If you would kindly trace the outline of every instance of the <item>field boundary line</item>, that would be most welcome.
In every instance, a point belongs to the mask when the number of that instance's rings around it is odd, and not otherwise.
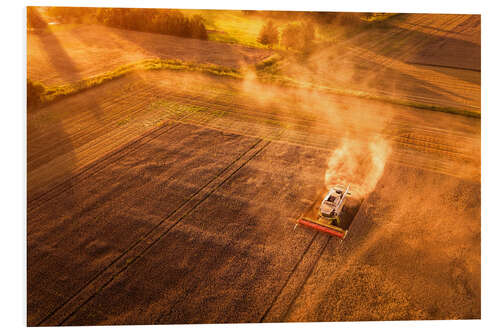
[[[46,105],[57,101],[68,96],[76,94],[82,91],[90,89],[130,74],[142,71],[159,70],[184,71],[191,72],[200,72],[209,75],[223,76],[241,79],[243,76],[240,70],[230,67],[208,63],[204,63],[184,61],[177,59],[152,57],[133,62],[124,64],[119,66],[112,70],[107,71],[76,81],[47,87],[42,82],[35,81],[43,87],[43,92],[40,96],[41,100],[41,105]]]
[[[36,325],[61,325],[95,296],[98,292],[104,288],[119,274],[140,257],[183,219],[190,211],[198,206],[203,202],[216,190],[237,172],[253,158],[268,146],[272,142],[261,139],[257,139],[253,145],[234,160],[197,191],[193,194],[149,231],[134,243],[118,257],[102,270],[84,286],[78,290],[75,294],[48,315]],[[224,177],[223,181],[217,182],[221,177]],[[196,200],[199,196],[203,197],[199,200]]]

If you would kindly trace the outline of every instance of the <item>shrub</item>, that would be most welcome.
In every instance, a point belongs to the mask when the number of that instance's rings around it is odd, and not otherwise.
[[[40,105],[43,100],[43,96],[46,90],[45,86],[43,84],[36,82],[31,81],[33,80],[28,79],[27,82],[27,105],[29,108],[34,107]]]
[[[277,28],[272,21],[268,21],[262,28],[259,34],[258,41],[260,43],[264,45],[268,45],[270,46],[274,44],[277,44],[279,40],[279,33]]]

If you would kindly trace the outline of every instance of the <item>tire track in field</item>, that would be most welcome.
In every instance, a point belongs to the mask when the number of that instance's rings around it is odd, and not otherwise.
[[[342,249],[345,243],[350,241],[350,231],[345,239],[340,239],[316,232],[319,236],[312,245],[307,254],[303,256],[298,264],[299,268],[289,278],[283,286],[280,294],[276,296],[275,300],[270,306],[261,318],[260,322],[281,322],[285,321],[297,299],[300,295],[304,287],[311,276],[314,270],[324,253],[327,247],[333,250],[338,254]],[[363,220],[359,221],[358,213],[364,209],[370,200],[365,199],[361,203],[352,219],[349,230],[358,229]]]
[[[272,142],[262,139],[258,139],[255,144],[242,154],[214,177],[147,233],[133,244],[117,258],[99,273],[87,284],[83,287],[74,295],[39,322],[36,326],[44,326],[61,325],[95,296],[98,292],[104,288],[119,274],[139,258],[150,248],[155,244],[186,216],[191,211],[203,202],[216,190],[221,186],[252,159],[267,147]]]
[[[259,321],[260,322],[280,322],[285,315],[287,310],[293,303],[297,295],[300,293],[301,287],[306,281],[321,256],[329,241],[330,237],[321,233],[316,231],[313,237],[300,258],[297,262],[273,300],[269,306],[264,312]]]

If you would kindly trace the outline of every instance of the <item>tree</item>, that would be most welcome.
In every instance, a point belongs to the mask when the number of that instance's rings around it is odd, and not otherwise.
[[[299,49],[300,47],[299,43],[301,42],[300,35],[300,26],[297,24],[290,23],[292,24],[289,24],[283,29],[281,39],[281,45],[287,48]]]
[[[281,45],[287,48],[291,48],[300,51],[304,52],[310,49],[315,38],[315,31],[314,27],[311,23],[305,22],[299,23],[293,23],[289,24],[283,29],[281,39]]]
[[[272,21],[269,20],[262,28],[259,34],[258,41],[260,43],[264,45],[268,45],[270,46],[274,44],[277,44],[279,40],[279,33],[277,28]]]

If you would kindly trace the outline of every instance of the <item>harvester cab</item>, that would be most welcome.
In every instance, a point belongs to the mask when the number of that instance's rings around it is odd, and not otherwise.
[[[341,218],[342,210],[348,196],[352,194],[349,191],[349,185],[346,187],[342,185],[336,185],[330,189],[319,204],[315,203],[309,211],[309,212],[301,216],[296,223],[343,239],[347,235],[347,230],[344,230],[341,226]]]
[[[324,198],[320,206],[320,213],[322,217],[327,218],[333,218],[340,215],[346,199],[347,195],[350,195],[349,191],[349,186],[345,189],[343,189],[337,185],[337,186],[330,189],[327,194]]]

